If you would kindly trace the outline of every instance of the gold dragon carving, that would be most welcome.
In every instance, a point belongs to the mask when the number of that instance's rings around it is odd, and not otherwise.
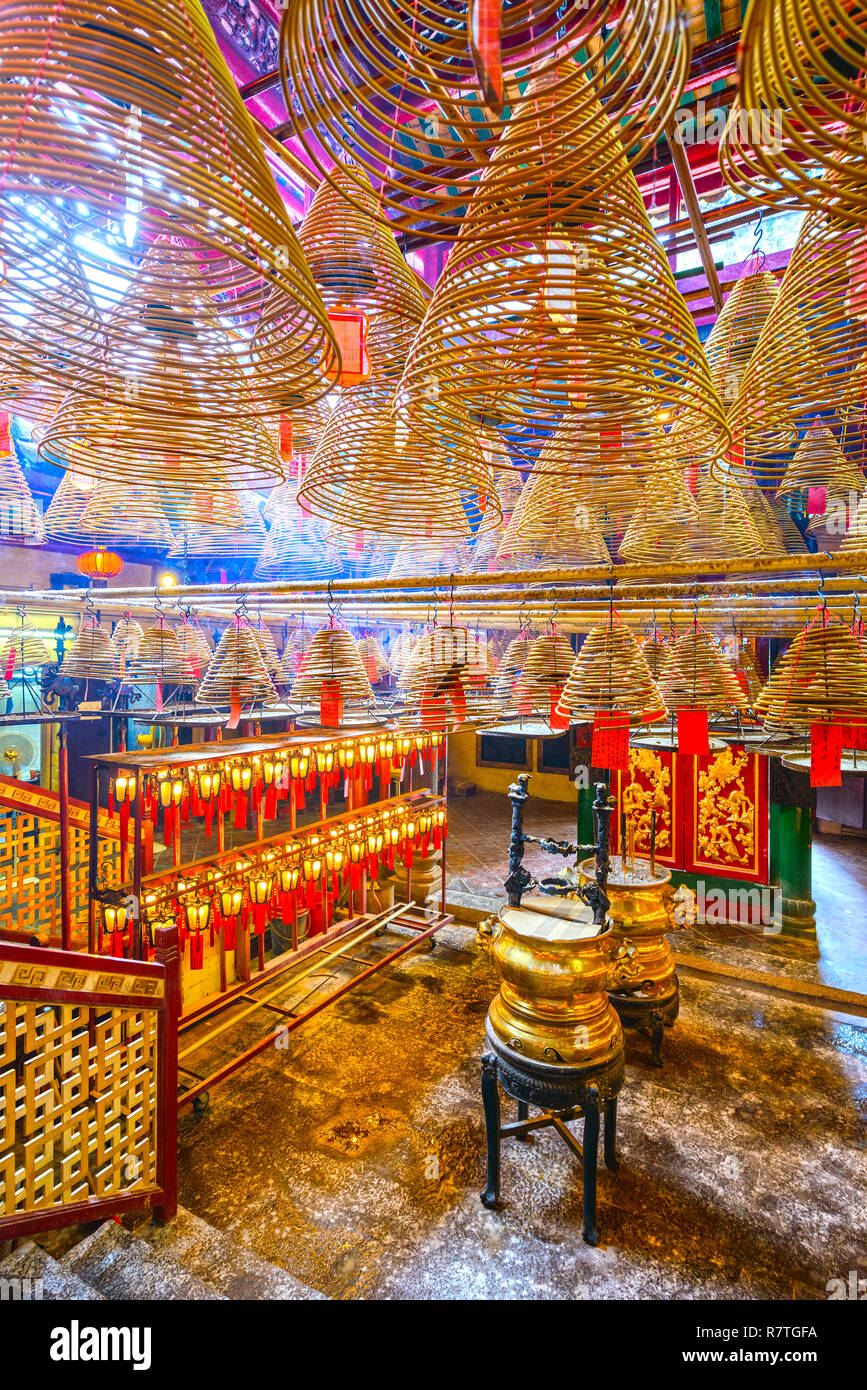
[[[714,760],[705,772],[699,773],[698,786],[699,799],[697,832],[699,850],[707,861],[741,865],[751,862],[755,844],[755,804],[745,790],[744,775],[751,756],[746,750],[735,751],[728,745]]]
[[[624,786],[622,794],[622,808],[630,822],[635,828],[635,846],[639,853],[646,849],[649,853],[652,810],[657,810],[656,839],[656,853],[664,853],[671,845],[671,770],[665,767],[659,755],[651,749],[630,749],[629,782]]]

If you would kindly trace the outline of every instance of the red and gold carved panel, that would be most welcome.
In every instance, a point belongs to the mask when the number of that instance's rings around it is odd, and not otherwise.
[[[688,872],[705,873],[766,883],[768,871],[768,821],[767,760],[742,747],[728,746],[719,752],[697,756],[690,797],[685,806],[687,821],[685,839],[687,856],[683,867]]]
[[[678,759],[671,751],[645,748],[629,748],[629,770],[616,773],[615,791],[619,808],[626,813],[628,823],[634,828],[636,854],[648,857],[650,849],[652,811],[656,809],[656,860],[667,867],[677,868],[683,852],[682,845]],[[620,853],[620,830],[619,817],[612,817],[612,848],[615,853]]]

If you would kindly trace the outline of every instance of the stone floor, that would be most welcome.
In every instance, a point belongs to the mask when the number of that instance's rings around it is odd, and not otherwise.
[[[629,1034],[620,1130],[621,1170],[599,1178],[599,1248],[588,1248],[581,1239],[581,1189],[574,1161],[551,1131],[503,1145],[503,1210],[488,1213],[480,1204],[484,1146],[479,1090],[484,1015],[496,987],[490,963],[475,947],[472,929],[445,928],[433,953],[422,947],[293,1034],[288,1048],[271,1047],[212,1094],[208,1111],[182,1119],[180,1200],[195,1214],[328,1297],[407,1299],[825,1298],[827,1281],[867,1267],[867,1026],[811,1007],[685,976],[681,1016],[665,1041],[663,1072],[645,1066],[646,1042]]]

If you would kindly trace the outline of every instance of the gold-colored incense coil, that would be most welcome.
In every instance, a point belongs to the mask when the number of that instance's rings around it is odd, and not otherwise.
[[[782,497],[788,494],[808,492],[812,488],[822,488],[836,496],[844,496],[853,492],[858,499],[867,485],[862,469],[850,458],[845,456],[835,436],[827,426],[815,422],[806,432],[795,452],[777,489],[777,496]]]
[[[739,393],[728,414],[734,442],[727,461],[731,471],[750,474],[753,461],[759,460],[765,486],[784,475],[788,462],[778,458],[795,448],[801,431],[813,426],[817,418],[863,405],[867,383],[863,369],[867,347],[867,283],[863,271],[862,231],[829,212],[810,212],[804,221],[774,303],[759,336],[759,341],[741,380]]]
[[[495,688],[496,696],[505,710],[514,708],[514,690],[522,672],[532,645],[532,639],[528,631],[523,631],[510,641],[499,663]]]
[[[568,450],[568,460],[560,441],[566,432],[578,436],[581,431],[571,423],[568,429],[562,425],[556,435],[543,446],[536,464],[521,492],[496,555],[501,564],[511,560],[516,569],[529,562],[539,564],[610,564],[611,557],[597,519],[598,513],[589,500],[594,479],[593,464],[581,457],[579,447]],[[621,480],[621,487],[625,492],[628,486]]]
[[[555,82],[533,77],[479,182],[407,362],[396,402],[403,419],[423,432],[440,427],[445,416],[456,429],[464,415],[509,437],[513,453],[527,456],[527,430],[549,431],[561,416],[564,438],[577,423],[588,454],[586,464],[564,463],[564,472],[593,471],[593,458],[603,475],[626,474],[651,461],[662,419],[678,418],[702,446],[704,462],[721,455],[728,443],[727,422],[693,321],[652,227],[636,182],[613,132],[579,69]]]
[[[421,636],[402,674],[401,683],[407,686],[405,709],[400,719],[401,727],[425,728],[441,732],[449,732],[466,724],[487,724],[495,722],[503,712],[493,686],[485,646],[474,632],[459,624],[436,626]]]
[[[203,8],[186,0],[73,0],[39,2],[3,6],[0,17],[4,80],[0,92],[0,145],[5,150],[4,199],[54,199],[60,187],[73,189],[72,208],[87,207],[76,249],[105,278],[105,250],[93,229],[94,215],[120,221],[124,247],[133,262],[143,245],[164,234],[186,238],[209,296],[231,326],[247,391],[245,414],[278,412],[289,384],[302,400],[324,394],[323,368],[334,360],[336,343],[258,137]],[[68,314],[63,299],[50,306],[56,323],[48,330],[37,313],[47,296],[45,279],[34,289],[16,267],[5,293],[33,310],[28,326],[33,353],[48,356],[51,377],[84,392],[121,402],[127,396],[129,368],[143,348],[142,330],[150,321],[116,320],[106,345],[88,342],[89,327],[75,302]],[[170,300],[153,298],[150,322],[164,314],[185,337],[190,374],[202,364],[201,341],[174,313]],[[239,412],[232,392],[202,400],[204,412],[229,421]],[[76,349],[56,358],[58,321]],[[122,281],[128,274],[122,253],[112,257],[112,277]],[[160,400],[142,399],[142,407],[163,411]],[[61,270],[52,248],[47,257]]]
[[[552,624],[552,629],[537,636],[529,650],[525,663],[512,693],[513,706],[523,713],[539,713],[547,719],[551,711],[553,694],[558,696],[575,662],[575,653],[567,637]]]
[[[435,577],[467,573],[471,567],[472,553],[466,541],[460,541],[454,544],[441,543],[432,545],[413,538],[402,541],[395,554],[387,575],[390,579],[398,581],[420,575]]]
[[[234,499],[227,497],[227,509],[237,509],[238,517],[234,527],[209,524],[206,520],[184,519],[178,524],[174,542],[168,554],[169,559],[193,558],[208,559],[245,559],[258,556],[266,539],[266,530],[255,494],[246,489],[235,493]]]
[[[103,543],[110,541],[117,544],[168,552],[174,541],[174,536],[161,501],[156,491],[146,486],[124,485],[112,480],[100,480],[90,493],[76,525],[77,532]]]
[[[299,242],[324,303],[329,307],[358,309],[367,313],[395,313],[420,323],[426,304],[418,279],[407,264],[391,229],[383,224],[375,193],[364,170],[339,163],[330,170],[329,177],[319,187],[298,231]]]
[[[367,194],[366,170],[378,188],[382,217],[399,213],[402,226],[439,239],[454,236],[482,172],[517,118],[527,72],[544,76],[558,93],[572,71],[592,77],[609,129],[618,129],[633,164],[641,158],[675,111],[689,70],[690,38],[684,14],[674,0],[641,0],[621,9],[597,0],[569,8],[521,3],[503,9],[500,50],[503,74],[502,111],[485,104],[471,50],[467,5],[409,4],[402,0],[293,0],[282,18],[279,67],[289,110],[298,112],[294,130],[312,164],[326,177],[349,177],[355,184],[354,201],[361,207]],[[322,155],[338,145],[352,157],[349,166],[327,167]],[[617,157],[609,148],[599,166],[603,177]],[[588,101],[572,110],[576,119],[588,119]],[[347,93],[352,94],[353,114],[345,117]]]
[[[355,639],[346,629],[336,626],[325,626],[315,634],[304,655],[293,685],[293,700],[319,703],[323,695],[323,686],[336,685],[344,702],[373,702],[374,696],[368,676]]]
[[[5,543],[14,542],[40,545],[44,539],[44,525],[12,444],[7,454],[0,454],[0,539]]]
[[[95,618],[88,618],[82,623],[74,641],[66,651],[59,673],[65,677],[112,681],[117,679],[121,673],[118,658],[111,638]]]
[[[258,647],[266,668],[270,677],[275,680],[282,671],[282,664],[271,629],[260,619],[255,622],[251,621],[249,629]]]
[[[266,668],[257,638],[249,622],[238,616],[225,630],[195,693],[196,702],[216,707],[265,706],[279,703],[279,696]]]
[[[750,0],[738,52],[738,92],[731,107],[720,154],[723,175],[735,191],[765,205],[778,202],[830,209],[851,221],[867,223],[867,193],[865,187],[867,120],[864,54],[867,43],[867,13],[862,3],[845,4],[838,0]]]
[[[161,614],[155,622],[145,629],[135,654],[129,658],[126,669],[127,679],[132,682],[185,683],[189,673],[185,664],[183,651],[173,628]]]
[[[24,608],[19,608],[15,612],[0,612],[0,630],[3,634],[0,644],[0,668],[6,676],[21,672],[27,668],[39,667],[55,660],[56,655],[48,640],[38,629]]]
[[[736,474],[702,471],[697,479],[695,497],[697,515],[688,517],[682,529],[682,538],[672,551],[671,558],[673,562],[694,561],[698,566],[705,560],[731,560],[733,570],[737,560],[756,559],[765,553],[763,542],[746,502]]]
[[[660,666],[658,683],[667,707],[671,710],[687,709],[691,710],[702,709],[714,714],[727,714],[736,711],[746,713],[747,703],[743,691],[729,662],[708,633],[695,625],[670,646]]]
[[[705,352],[714,386],[727,407],[736,399],[743,374],[757,345],[760,333],[775,301],[779,287],[776,277],[769,272],[751,268],[756,263],[751,262],[751,267],[733,286],[704,345]]]
[[[630,517],[620,540],[619,551],[620,558],[631,563],[659,563],[671,561],[684,540],[684,525],[698,521],[699,509],[695,499],[684,482],[683,473],[672,467],[655,469],[642,490],[642,495]]]
[[[577,722],[593,719],[596,713],[625,713],[631,722],[645,722],[666,713],[665,701],[634,635],[616,614],[612,613],[607,623],[596,626],[588,634],[576,657],[558,702],[557,714]]]
[[[851,630],[830,619],[823,608],[798,635],[776,664],[770,678],[757,699],[755,707],[767,730],[805,732],[816,723],[867,724],[867,658],[861,645]]]
[[[389,663],[378,638],[371,634],[359,638],[357,645],[358,651],[372,686],[379,683],[390,673]]]

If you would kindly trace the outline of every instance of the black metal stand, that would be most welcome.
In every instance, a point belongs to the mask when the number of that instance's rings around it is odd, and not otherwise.
[[[672,1026],[679,1013],[679,988],[675,975],[673,991],[665,996],[650,999],[638,997],[630,993],[609,991],[608,997],[618,1016],[624,1029],[631,1029],[650,1039],[651,1049],[647,1064],[656,1068],[662,1068],[661,1048],[665,1028]]]
[[[571,1081],[560,1067],[557,1085],[564,1099],[572,1092],[571,1103],[553,1109],[543,1108],[541,1115],[530,1118],[527,1091],[534,1095],[538,1089],[537,1078],[527,1075],[527,1089],[521,1084],[513,1064],[503,1069],[497,1056],[488,1051],[482,1058],[482,1095],[486,1126],[487,1182],[480,1199],[486,1208],[495,1209],[500,1203],[500,1142],[503,1137],[523,1139],[536,1129],[554,1128],[581,1163],[583,1184],[583,1239],[590,1245],[597,1245],[596,1210],[597,1168],[600,1119],[604,1120],[603,1153],[606,1167],[615,1171],[619,1165],[616,1148],[617,1096],[585,1074]],[[518,1121],[501,1123],[499,1086],[518,1101]],[[567,1124],[583,1117],[583,1144],[569,1129]]]

